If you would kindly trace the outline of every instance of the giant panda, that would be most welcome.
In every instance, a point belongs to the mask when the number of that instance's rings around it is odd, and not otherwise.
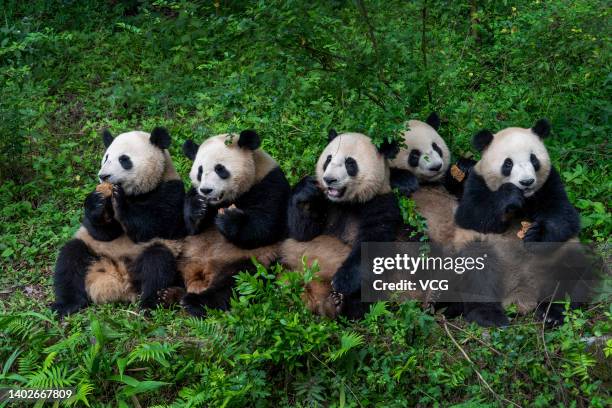
[[[204,307],[223,309],[228,309],[236,272],[253,267],[252,257],[267,266],[278,257],[278,248],[276,243],[286,236],[286,212],[290,186],[282,170],[276,161],[260,147],[261,141],[259,135],[250,129],[237,134],[222,134],[209,138],[199,145],[190,140],[186,141],[183,147],[185,155],[193,161],[190,177],[193,186],[186,195],[184,207],[185,224],[190,235],[186,238],[182,254],[179,260],[179,269],[185,283],[186,295],[176,291],[162,293],[163,302],[170,303],[181,295],[180,302],[187,312],[200,317],[205,313]]]
[[[450,152],[444,140],[439,134],[440,118],[435,112],[429,115],[425,122],[414,120],[407,121],[408,129],[403,132],[404,146],[400,148],[399,153],[390,163],[391,171],[391,184],[393,188],[398,188],[401,193],[407,196],[412,196],[418,202],[418,195],[412,195],[422,187],[426,187],[427,194],[434,194],[429,187],[436,189],[442,188],[458,197],[462,195],[464,182],[471,169],[476,162],[472,159],[462,158],[452,165]]]
[[[400,210],[396,198],[390,188],[388,159],[397,153],[398,144],[386,143],[377,149],[368,136],[358,133],[337,134],[333,129],[328,136],[328,144],[320,156],[316,166],[316,177],[305,177],[293,188],[289,202],[288,215],[288,239],[281,244],[281,258],[284,265],[293,270],[300,270],[303,256],[312,261],[317,257],[319,264],[317,279],[309,283],[304,292],[307,307],[313,311],[333,318],[341,314],[352,318],[362,316],[363,308],[359,301],[361,280],[360,267],[362,242],[391,242],[395,240],[403,224]]]
[[[558,173],[552,166],[547,150],[541,139],[549,135],[550,126],[546,120],[539,120],[531,129],[514,127],[505,129],[493,135],[490,131],[480,131],[473,139],[474,146],[483,154],[468,176],[463,195],[460,201],[450,194],[441,194],[422,205],[430,209],[426,214],[430,238],[435,242],[446,244],[460,252],[475,242],[490,244],[494,273],[466,273],[459,282],[465,292],[488,294],[502,302],[464,302],[459,309],[466,319],[484,326],[503,326],[509,323],[503,308],[511,304],[516,304],[520,313],[535,311],[540,318],[546,316],[547,324],[556,325],[563,321],[562,305],[547,302],[547,298],[555,293],[556,299],[563,298],[565,289],[571,294],[573,288],[563,288],[556,292],[550,286],[557,269],[562,269],[567,259],[585,256],[572,245],[554,245],[543,263],[541,257],[534,257],[529,247],[530,242],[562,243],[567,241],[576,242],[580,227],[578,213],[569,201]],[[525,231],[526,222],[531,226]]]
[[[174,167],[168,151],[171,141],[169,134],[164,128],[155,128],[150,134],[142,131],[133,131],[121,134],[114,138],[108,130],[103,131],[103,140],[106,148],[98,175],[102,183],[86,197],[84,219],[73,239],[66,243],[60,251],[56,264],[54,276],[55,301],[51,307],[61,316],[77,311],[90,303],[98,304],[119,301],[135,301],[140,295],[140,305],[146,309],[158,305],[157,291],[174,284],[177,277],[176,259],[181,247],[181,240],[185,234],[183,219],[184,186]]]

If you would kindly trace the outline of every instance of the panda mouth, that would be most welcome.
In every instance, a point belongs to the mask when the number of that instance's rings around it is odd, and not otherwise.
[[[340,189],[332,187],[328,187],[327,189],[327,193],[328,197],[333,198],[341,198],[344,194],[346,190],[346,187]]]

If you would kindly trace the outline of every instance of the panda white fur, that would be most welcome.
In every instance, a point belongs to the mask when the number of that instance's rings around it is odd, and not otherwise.
[[[135,131],[121,134],[114,139],[107,129],[103,134],[103,141],[107,148],[103,156],[99,176],[101,183],[85,200],[85,218],[73,239],[64,245],[59,254],[54,275],[55,301],[51,306],[61,316],[74,312],[92,302],[97,304],[118,301],[134,301],[140,295],[141,306],[149,308],[158,304],[157,291],[176,283],[176,257],[180,251],[181,244],[180,240],[185,234],[182,209],[184,198],[184,186],[174,167],[167,149],[170,144],[170,137],[164,128],[156,128],[150,133]]]
[[[397,153],[397,144],[384,143],[378,150],[367,135],[356,133],[344,133],[339,135],[332,130],[328,137],[329,143],[320,156],[316,168],[316,177],[305,177],[294,187],[289,201],[288,216],[289,239],[281,244],[281,256],[283,264],[293,270],[300,270],[304,255],[311,262],[318,259],[320,269],[317,280],[310,282],[304,293],[307,307],[316,312],[333,318],[341,312],[349,317],[359,317],[363,312],[360,301],[360,279],[361,243],[369,241],[384,242],[394,241],[403,223],[397,201],[390,188],[388,158]]]
[[[277,258],[278,250],[277,242],[286,236],[286,210],[290,187],[281,169],[275,160],[260,148],[260,137],[253,130],[246,130],[238,134],[221,134],[208,139],[199,145],[190,140],[183,145],[184,152],[193,162],[190,177],[193,186],[186,196],[184,209],[185,221],[189,234],[185,241],[182,255],[179,260],[179,267],[187,292],[184,296],[174,289],[161,294],[165,301],[171,303],[179,295],[182,306],[192,315],[202,316],[206,308],[228,309],[235,276],[239,271],[252,268],[252,257],[267,266]]]
[[[451,154],[444,140],[438,133],[440,122],[438,115],[434,112],[424,122],[417,120],[407,121],[408,129],[403,133],[404,145],[394,159],[390,162],[391,172],[391,184],[393,188],[398,188],[400,192],[418,201],[418,196],[412,195],[422,187],[443,188],[460,198],[463,188],[463,183],[476,161],[470,159],[462,158],[451,166]]]
[[[537,308],[537,313],[541,316],[548,310],[548,323],[557,324],[562,321],[562,306],[544,301],[553,292],[548,285],[551,279],[543,279],[553,273],[557,262],[560,267],[566,258],[580,256],[571,245],[561,245],[549,256],[544,266],[539,258],[533,256],[524,244],[531,242],[557,242],[574,241],[579,232],[579,214],[569,202],[559,175],[551,165],[549,155],[541,139],[548,135],[551,126],[544,120],[539,120],[532,129],[516,128],[507,128],[494,135],[488,131],[481,131],[473,139],[474,146],[482,152],[481,160],[474,166],[467,179],[462,199],[459,203],[452,195],[441,192],[422,203],[423,207],[431,209],[424,214],[428,222],[430,237],[433,241],[451,245],[460,250],[469,246],[470,242],[483,242],[491,244],[491,251],[499,265],[497,274],[481,275],[477,273],[466,274],[461,284],[469,292],[491,293],[503,302],[476,303],[464,302],[460,311],[467,319],[485,326],[502,326],[508,323],[503,307],[516,303],[520,312],[527,313]],[[521,221],[531,223],[522,240],[516,235],[521,229]],[[559,290],[558,297],[563,298],[564,294]]]

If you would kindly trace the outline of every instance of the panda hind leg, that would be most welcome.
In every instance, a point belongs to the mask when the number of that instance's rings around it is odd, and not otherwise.
[[[144,308],[155,308],[160,302],[159,295],[160,291],[172,286],[176,280],[177,270],[177,265],[175,257],[169,249],[164,244],[154,244],[141,253],[134,263],[132,270],[134,280],[140,288],[141,296],[140,305]]]
[[[54,289],[56,301],[49,307],[53,310],[57,312],[60,317],[73,313],[87,306],[89,302],[85,288],[85,276],[89,267],[98,257],[91,254],[86,244],[82,240],[74,239],[65,244],[60,251],[56,265],[54,275]]]
[[[490,302],[485,303],[464,303],[464,317],[466,321],[474,322],[483,327],[505,327],[509,325],[509,320],[501,304],[502,303]]]
[[[191,315],[198,317],[204,317],[206,313],[205,308],[224,310],[228,310],[230,306],[230,302],[233,289],[235,286],[235,281],[234,276],[240,271],[246,271],[250,272],[254,271],[255,267],[249,258],[245,260],[234,262],[223,267],[214,274],[207,273],[207,276],[211,276],[211,281],[208,287],[200,293],[186,293],[180,302],[184,309]]]

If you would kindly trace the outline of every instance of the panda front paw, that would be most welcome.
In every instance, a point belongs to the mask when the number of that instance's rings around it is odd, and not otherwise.
[[[500,304],[496,304],[482,303],[484,304],[479,304],[472,307],[466,307],[467,310],[464,313],[465,320],[469,322],[474,322],[483,327],[505,327],[509,325],[509,320]]]
[[[246,213],[240,209],[233,207],[235,208],[229,208],[224,210],[217,215],[215,220],[215,224],[220,232],[230,241],[234,241],[239,235],[246,218]]]
[[[55,311],[60,319],[66,316],[76,312],[86,307],[87,303],[86,302],[80,303],[69,303],[55,302],[50,305],[50,310]]]
[[[311,202],[317,198],[323,197],[323,193],[320,189],[315,177],[309,176],[301,180],[296,186],[292,195],[292,199],[295,204],[300,205]]]
[[[536,316],[539,320],[544,322],[544,323],[547,328],[551,328],[559,326],[564,323],[564,312],[565,310],[564,305],[556,303],[551,304],[546,302],[540,304],[536,310]]]
[[[544,235],[544,227],[543,223],[535,221],[537,222],[533,222],[526,232],[523,240],[525,243],[536,242],[542,242]]]
[[[500,211],[502,215],[521,209],[524,205],[525,199],[522,191],[517,187],[510,183],[506,183],[499,188],[500,197],[499,206]]]
[[[84,206],[86,218],[90,220],[92,223],[97,224],[103,223],[107,217],[105,217],[107,200],[100,192],[94,191],[87,196]]]
[[[114,184],[112,190],[112,198],[113,206],[117,211],[122,209],[125,206],[126,202],[125,195],[125,191],[123,188],[120,184]]]
[[[203,317],[206,315],[206,311],[200,299],[200,295],[193,293],[187,293],[181,298],[180,305],[184,308],[186,312],[192,316],[199,317]]]

